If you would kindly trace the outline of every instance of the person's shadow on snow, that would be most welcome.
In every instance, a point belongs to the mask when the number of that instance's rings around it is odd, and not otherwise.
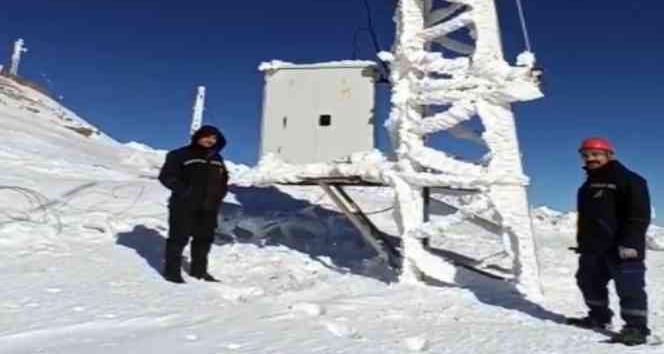
[[[136,225],[132,231],[123,233],[117,233],[116,244],[122,246],[135,250],[138,255],[143,258],[150,267],[154,269],[157,273],[161,274],[163,253],[165,248],[166,240],[162,234],[157,230],[141,225]]]
[[[439,286],[443,287],[456,286],[466,289],[473,293],[477,300],[484,304],[496,307],[501,307],[508,310],[520,312],[543,321],[550,321],[554,323],[561,324],[565,324],[565,316],[547,309],[541,305],[526,298],[516,287],[514,283],[490,278],[486,277],[462,268],[458,268],[455,278],[455,284],[445,284],[441,283],[436,280],[425,277],[425,282],[432,286]]]
[[[528,299],[516,288],[515,284],[504,281],[500,281],[486,278],[464,269],[459,269],[456,278],[457,283],[473,292],[476,298],[481,302],[485,304],[504,308],[510,310],[521,312],[535,318],[560,324],[565,323],[565,316],[561,314],[550,311],[541,305]]]

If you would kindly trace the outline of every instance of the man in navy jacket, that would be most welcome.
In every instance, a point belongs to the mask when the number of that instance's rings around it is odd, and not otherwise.
[[[645,289],[645,275],[646,235],[651,219],[650,197],[646,180],[637,174],[629,170],[616,159],[613,145],[606,139],[592,138],[584,141],[580,150],[587,174],[587,179],[578,192],[578,228],[577,239],[580,256],[577,282],[589,310],[588,317],[567,319],[570,324],[591,328],[602,328],[610,325],[613,314],[609,307],[608,282],[613,279],[620,300],[621,316],[625,322],[623,329],[612,340],[629,345],[643,344],[650,333],[647,320],[648,312],[647,295]]]
[[[160,182],[172,192],[169,202],[169,236],[166,244],[163,274],[164,278],[174,283],[184,283],[181,273],[181,260],[183,251],[192,236],[193,240],[191,244],[191,264],[190,273],[192,277],[208,281],[217,281],[208,271],[208,255],[214,240],[214,233],[217,226],[217,219],[222,201],[227,194],[229,175],[220,152],[226,145],[225,136],[214,126],[203,126],[192,136],[190,145],[169,152],[159,175]]]

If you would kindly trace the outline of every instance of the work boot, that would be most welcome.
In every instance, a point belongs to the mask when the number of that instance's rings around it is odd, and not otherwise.
[[[185,282],[182,276],[181,271],[182,258],[176,254],[171,253],[166,255],[166,257],[162,274],[165,280],[175,283],[181,284]]]
[[[647,328],[640,328],[629,326],[625,326],[619,333],[612,337],[611,342],[616,343],[621,343],[627,346],[632,346],[645,344],[647,342],[647,338],[650,332]]]
[[[165,280],[169,281],[173,283],[181,284],[185,283],[185,282],[181,274],[179,273],[174,273],[164,272],[163,276]]]
[[[208,254],[210,249],[211,243],[200,243],[196,242],[196,244],[192,244],[191,253],[192,259],[190,269],[190,275],[196,279],[203,280],[209,282],[220,282],[218,280],[208,273]]]
[[[588,329],[609,330],[611,326],[611,320],[606,320],[600,319],[596,317],[590,316],[584,316],[586,317],[574,318],[575,317],[566,318],[565,322],[570,325],[574,326]]]
[[[219,282],[221,281],[217,279],[207,272],[198,273],[192,272],[190,275],[194,278],[198,279],[199,280],[203,280],[207,282]]]

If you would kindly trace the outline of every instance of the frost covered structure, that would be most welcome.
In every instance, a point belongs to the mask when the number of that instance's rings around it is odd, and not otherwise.
[[[11,59],[10,74],[15,76],[18,75],[18,70],[21,59],[22,54],[28,51],[28,49],[24,47],[24,39],[18,39],[14,45],[13,53]]]
[[[393,88],[391,116],[386,125],[397,153],[396,161],[389,160],[378,151],[358,152],[342,162],[299,165],[288,164],[271,154],[265,155],[252,173],[251,184],[296,183],[307,179],[323,177],[359,177],[363,180],[392,186],[396,190],[395,216],[400,228],[403,245],[403,270],[401,279],[405,282],[418,282],[422,273],[444,282],[455,283],[457,268],[446,260],[429,252],[422,243],[423,237],[444,237],[450,227],[476,216],[488,217],[500,227],[505,256],[510,257],[520,291],[532,299],[541,298],[539,271],[526,190],[529,181],[523,172],[511,103],[532,100],[542,97],[533,68],[535,63],[534,55],[528,51],[520,55],[517,66],[510,66],[503,57],[494,0],[400,0],[396,16],[398,33],[393,53],[380,53],[382,59],[390,63]],[[443,152],[425,146],[424,139],[428,135],[445,130],[483,144],[490,150],[482,164],[460,161]],[[473,192],[461,198],[458,212],[432,222],[425,222],[423,192],[425,187],[442,187]],[[462,123],[479,116],[486,131],[480,136],[464,130]],[[465,42],[456,34],[468,30],[471,40]],[[260,66],[264,70],[283,63],[273,62]],[[431,50],[436,43],[446,49],[436,52]]]
[[[398,154],[398,165],[389,178],[397,193],[397,218],[400,223],[404,245],[404,281],[414,281],[421,271],[444,281],[454,282],[455,268],[427,252],[419,239],[430,234],[444,235],[447,228],[471,216],[493,211],[495,219],[504,229],[503,241],[506,253],[513,258],[519,289],[532,298],[541,297],[536,249],[529,212],[526,189],[529,181],[523,172],[511,103],[532,100],[543,97],[533,73],[534,56],[530,51],[519,55],[518,66],[509,66],[503,56],[494,0],[399,0],[396,18],[398,32],[393,53],[381,53],[381,58],[391,63],[393,88],[391,117],[386,124]],[[457,160],[443,152],[425,146],[424,139],[427,135],[445,130],[459,130],[460,124],[478,115],[486,130],[481,137],[490,152],[484,165]],[[443,186],[479,190],[478,194],[461,207],[459,212],[434,223],[425,223],[422,214],[423,204],[422,187]],[[458,39],[461,31],[468,31],[470,40],[466,42]],[[434,44],[442,46],[445,50],[433,51]],[[436,114],[427,114],[433,108],[440,108]]]

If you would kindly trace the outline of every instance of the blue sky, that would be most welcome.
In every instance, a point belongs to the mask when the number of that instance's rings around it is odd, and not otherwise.
[[[22,36],[30,47],[20,72],[64,97],[64,104],[121,141],[139,140],[160,148],[173,148],[186,141],[195,86],[202,84],[209,88],[205,121],[222,127],[230,142],[225,155],[233,161],[254,164],[257,157],[263,76],[256,69],[259,63],[273,58],[296,62],[313,62],[351,58],[353,51],[353,32],[364,25],[366,16],[360,0],[217,1],[213,0],[167,1],[66,1],[28,0],[3,3],[0,25],[0,59],[8,58],[11,41]],[[663,24],[664,5],[663,1],[619,2],[600,0],[570,1],[524,1],[534,48],[545,71],[546,99],[517,106],[518,124],[526,168],[532,179],[531,202],[561,209],[573,209],[576,189],[583,178],[576,150],[579,141],[585,136],[604,135],[615,141],[621,160],[649,179],[654,202],[664,213],[664,166],[661,155],[664,150],[664,67]],[[514,0],[499,0],[499,8],[507,57],[512,60],[523,48]],[[394,35],[393,12],[394,0],[371,0],[377,34],[384,49],[390,48]],[[373,60],[374,52],[367,36],[360,38],[359,57]],[[380,119],[385,119],[385,109],[379,109]]]

